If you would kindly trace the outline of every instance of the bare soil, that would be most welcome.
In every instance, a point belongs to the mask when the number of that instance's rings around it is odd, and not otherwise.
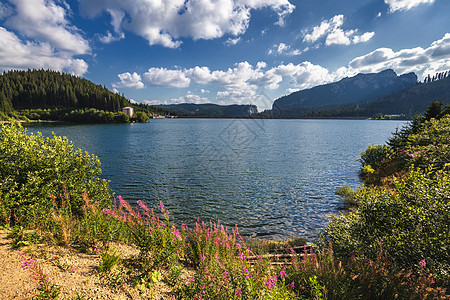
[[[97,268],[99,263],[99,255],[94,252],[90,253],[81,253],[73,249],[45,244],[34,244],[17,249],[13,248],[11,239],[7,239],[8,230],[0,229],[0,299],[30,299],[38,293],[38,285],[30,270],[22,268],[24,260],[17,251],[22,252],[28,258],[33,257],[41,267],[52,283],[57,285],[60,289],[59,299],[77,299],[77,295],[82,299],[170,299],[171,287],[162,282],[158,282],[151,288],[145,288],[133,287],[124,273],[124,282],[116,286],[102,276]],[[123,260],[137,255],[137,250],[129,246],[116,244],[112,246],[121,254]]]

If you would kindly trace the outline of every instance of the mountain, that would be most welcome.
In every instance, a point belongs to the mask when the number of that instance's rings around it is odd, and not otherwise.
[[[182,104],[160,105],[157,107],[162,107],[169,110],[177,112],[180,116],[191,117],[220,117],[224,118],[229,117],[247,117],[258,113],[256,105],[228,105],[206,104],[202,104],[184,103]]]
[[[417,114],[423,113],[433,100],[442,100],[444,104],[450,103],[450,77],[446,77],[432,82],[421,83],[414,87],[390,94],[354,104],[344,105],[334,109],[329,109],[310,113],[308,117],[372,117],[378,114],[385,115],[406,115],[413,116]]]
[[[354,77],[346,78],[336,82],[318,86],[312,88],[299,91],[275,100],[272,107],[272,115],[278,117],[300,117],[306,114],[317,111],[327,109],[333,109],[345,104],[355,103],[387,95],[409,88],[416,86],[418,84],[417,77],[414,73],[410,73],[399,76],[392,70],[388,69],[379,73],[363,74],[358,74]]]

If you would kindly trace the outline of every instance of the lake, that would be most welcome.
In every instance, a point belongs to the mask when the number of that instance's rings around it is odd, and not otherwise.
[[[354,187],[360,184],[358,176],[360,152],[372,144],[383,144],[396,128],[400,128],[406,123],[401,121],[335,120],[262,120],[240,119],[156,119],[144,124],[72,125],[35,125],[27,127],[33,132],[41,131],[47,137],[53,132],[58,135],[67,136],[76,146],[98,156],[102,164],[102,177],[111,181],[110,186],[116,194],[132,202],[143,200],[156,210],[159,206],[159,201],[163,201],[177,223],[195,224],[197,217],[206,222],[220,220],[223,225],[231,226],[237,224],[244,233],[252,236],[271,239],[305,237],[310,240],[315,238],[319,230],[324,228],[332,214],[337,214],[342,206],[338,197],[334,193],[340,186],[347,185]]]

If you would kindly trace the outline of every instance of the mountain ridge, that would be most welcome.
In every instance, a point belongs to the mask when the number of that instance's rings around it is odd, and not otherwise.
[[[277,117],[298,117],[302,115],[334,106],[359,102],[372,99],[394,93],[404,89],[416,86],[418,83],[416,73],[409,73],[398,76],[391,68],[377,73],[360,73],[352,77],[347,77],[335,82],[326,84],[295,92],[279,98],[275,100],[272,106],[272,113]]]

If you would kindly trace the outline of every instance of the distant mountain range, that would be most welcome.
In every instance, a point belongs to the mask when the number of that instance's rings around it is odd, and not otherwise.
[[[161,105],[157,106],[176,112],[180,117],[210,117],[227,118],[231,118],[248,117],[257,114],[258,111],[256,105],[226,105],[206,104],[202,104],[182,103],[184,104]]]
[[[274,117],[301,117],[311,113],[326,110],[337,109],[344,105],[368,101],[407,89],[418,85],[417,77],[415,73],[410,73],[399,76],[392,70],[388,69],[379,73],[363,74],[358,74],[354,77],[346,78],[336,82],[318,86],[308,89],[302,90],[280,98],[274,101],[271,113]]]
[[[379,115],[403,115],[411,117],[417,114],[423,113],[433,100],[441,101],[445,104],[450,103],[450,77],[443,77],[434,81],[423,83],[418,83],[416,86],[386,95],[374,98],[356,103],[343,105],[329,109],[319,110],[303,116],[305,117],[373,117]]]

